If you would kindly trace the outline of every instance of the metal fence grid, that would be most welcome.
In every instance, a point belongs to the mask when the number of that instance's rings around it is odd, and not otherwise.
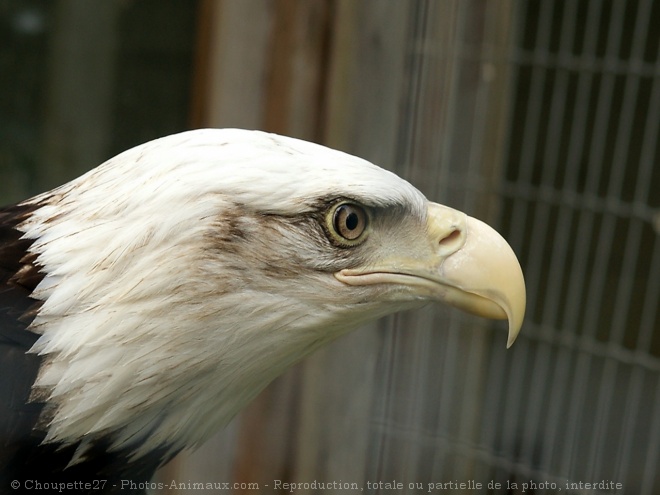
[[[528,383],[528,407],[520,414],[521,443],[510,452],[525,465],[569,479],[622,481],[628,493],[655,493],[660,486],[658,452],[660,445],[660,380],[660,244],[654,218],[658,216],[660,176],[658,150],[660,115],[660,66],[658,62],[660,3],[643,0],[636,2],[521,2],[518,17],[518,36],[511,55],[517,73],[505,188],[505,229],[512,241],[523,248],[528,283],[536,292],[529,305],[530,351],[519,363],[519,384]]]
[[[465,331],[465,319],[452,313],[404,315],[385,324],[373,426],[372,458],[367,477],[427,480],[447,480],[510,483],[536,482],[540,494],[546,481],[566,490],[566,483],[621,482],[626,493],[652,494],[660,492],[660,171],[660,2],[649,0],[518,1],[512,2],[410,2],[406,86],[399,132],[397,171],[421,186],[427,195],[481,216],[497,216],[501,231],[520,255],[528,286],[528,318],[512,351],[502,352],[496,335],[483,337]],[[450,331],[411,337],[396,328],[448,326]]]

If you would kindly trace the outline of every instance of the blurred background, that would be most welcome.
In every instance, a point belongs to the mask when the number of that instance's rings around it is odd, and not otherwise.
[[[484,493],[522,493],[522,483],[555,483],[565,493],[660,494],[660,0],[102,0],[0,0],[0,198],[7,204],[61,184],[135,144],[181,130],[206,126],[256,128],[313,140],[364,157],[407,178],[428,197],[491,223],[507,238],[521,260],[528,287],[528,316],[515,346],[506,351],[506,323],[491,323],[447,309],[433,308],[391,317],[353,333],[301,363],[272,385],[226,429],[197,452],[177,458],[159,473],[161,480],[251,482],[273,485],[273,481],[404,482],[480,482]],[[565,482],[621,482],[624,490],[566,490]],[[559,490],[527,489],[525,493],[555,493]],[[501,489],[487,489],[490,482],[503,484]],[[395,493],[376,489],[366,493]]]

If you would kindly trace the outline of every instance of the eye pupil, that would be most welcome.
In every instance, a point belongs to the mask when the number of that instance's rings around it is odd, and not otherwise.
[[[345,241],[357,241],[361,237],[365,230],[367,225],[367,214],[363,208],[355,204],[349,204],[345,203],[338,206],[334,211],[332,219],[332,226],[335,233]]]
[[[354,230],[358,227],[359,219],[358,215],[356,213],[352,212],[346,218],[346,226],[350,231]]]

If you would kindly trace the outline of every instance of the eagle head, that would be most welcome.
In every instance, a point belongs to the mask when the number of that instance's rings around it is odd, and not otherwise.
[[[511,248],[492,228],[462,212],[431,202],[405,180],[362,159],[315,144],[261,132],[237,130],[196,130],[158,139],[122,153],[78,179],[25,202],[32,212],[19,226],[43,277],[31,295],[40,305],[29,329],[39,336],[29,352],[41,356],[40,370],[32,388],[33,399],[45,403],[39,427],[46,432],[44,442],[76,447],[75,464],[100,440],[112,450],[130,452],[134,460],[157,449],[166,459],[179,450],[197,445],[229,420],[277,375],[311,352],[358,325],[390,313],[439,301],[488,318],[509,319],[509,346],[521,327],[525,306],[525,287],[520,267]]]

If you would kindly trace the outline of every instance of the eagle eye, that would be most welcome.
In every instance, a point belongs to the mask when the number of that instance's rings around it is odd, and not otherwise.
[[[340,203],[333,208],[329,213],[328,218],[328,224],[331,233],[339,243],[348,246],[352,246],[362,241],[368,224],[368,215],[364,208],[354,203]]]

